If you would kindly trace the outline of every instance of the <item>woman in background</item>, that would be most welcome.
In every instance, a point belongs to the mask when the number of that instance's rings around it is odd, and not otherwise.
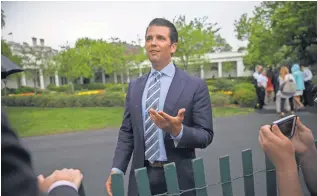
[[[301,103],[300,98],[303,94],[303,90],[305,90],[304,79],[304,74],[301,70],[299,65],[298,64],[294,64],[292,67],[291,71],[296,83],[296,92],[294,96],[295,104],[295,108],[298,109],[304,108],[304,105]]]
[[[271,95],[273,95],[274,87],[273,85],[274,75],[272,68],[270,65],[267,65],[267,67],[266,76],[268,80],[267,84],[266,93],[267,103],[269,103],[273,101],[274,97]]]
[[[291,108],[291,112],[293,115],[294,111],[293,95],[289,95],[283,94],[279,89],[277,94],[281,97],[280,110],[280,116],[283,117],[285,116],[285,109],[284,107],[286,99],[288,99]],[[292,74],[289,74],[289,70],[286,66],[282,66],[280,70],[280,74],[278,79],[279,81],[279,85],[281,86],[283,85],[285,81],[287,81],[291,79],[295,81],[294,76],[293,78]]]

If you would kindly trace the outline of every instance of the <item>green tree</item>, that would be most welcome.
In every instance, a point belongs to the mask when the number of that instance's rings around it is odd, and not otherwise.
[[[54,58],[54,62],[50,64],[50,70],[54,71],[58,71],[59,75],[67,77],[67,78],[70,82],[72,89],[73,93],[74,91],[74,87],[73,83],[78,77],[83,76],[89,78],[92,76],[91,66],[89,64],[89,58],[90,60],[89,53],[87,47],[70,48],[69,46],[66,46],[62,48],[62,49]]]
[[[239,40],[248,40],[249,42],[247,47],[248,53],[244,59],[247,64],[252,65],[248,68],[251,68],[257,64],[271,64],[276,65],[288,59],[292,61],[301,61],[310,64],[314,63],[312,57],[310,62],[309,59],[309,49],[311,44],[317,44],[317,2],[300,2],[282,1],[278,2],[274,1],[261,2],[261,5],[255,8],[253,17],[248,17],[246,13],[242,15],[239,20],[235,21],[235,27],[236,35]],[[317,52],[312,56],[316,56]]]
[[[11,50],[9,46],[6,42],[5,40],[1,40],[1,54],[5,56],[11,60],[13,62],[20,66],[21,66],[21,61],[22,61],[21,57],[17,55],[13,55]],[[13,77],[17,79],[18,81],[20,74],[18,73],[10,75],[6,78],[2,79],[3,82],[5,87],[4,94],[5,97],[7,95],[6,91],[7,83],[7,79]]]
[[[139,68],[137,69],[134,69],[132,70],[138,73],[139,71],[138,69],[142,69],[141,68],[141,63],[145,61],[146,59],[147,61],[147,56],[145,50],[145,48],[141,46],[141,39],[138,35],[137,41],[132,41],[132,44],[135,48],[135,50],[133,58],[133,62],[134,66],[136,66]],[[143,74],[143,71],[142,72]]]
[[[175,56],[180,58],[180,61],[183,66],[183,70],[188,70],[190,65],[194,66],[201,66],[194,63],[195,64],[190,64],[192,58],[199,59],[206,53],[210,51],[216,45],[215,38],[215,33],[220,29],[214,29],[216,25],[208,22],[208,17],[199,18],[195,18],[195,19],[187,23],[185,16],[179,16],[176,20],[176,17],[173,21],[178,31],[179,36],[178,43],[178,47]]]
[[[9,58],[12,56],[12,52],[9,46],[6,42],[6,41],[2,39],[1,42],[1,54]]]
[[[87,38],[80,38],[82,39],[78,39],[75,45],[75,48],[80,48],[84,47],[85,49],[88,54],[87,58],[88,62],[87,63],[89,67],[91,67],[92,72],[96,71],[97,70],[103,73],[103,74],[108,73],[112,73],[113,66],[112,65],[112,58],[110,54],[112,51],[111,44],[106,41],[101,39],[95,40]]]
[[[227,42],[220,34],[216,34],[215,37],[215,41],[216,45],[215,46],[211,51],[212,52],[227,52],[232,51],[232,47]]]
[[[112,50],[109,55],[112,55],[110,56],[111,62],[112,60],[114,74],[120,74],[120,76],[122,87],[122,92],[125,92],[124,83],[124,75],[129,73],[130,68],[133,66],[134,55],[137,54],[132,50],[130,50],[127,43],[123,42],[118,38],[113,37],[111,38]]]

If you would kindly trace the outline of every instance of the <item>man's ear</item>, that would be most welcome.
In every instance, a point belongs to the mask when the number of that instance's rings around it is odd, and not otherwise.
[[[171,47],[171,53],[174,54],[175,53],[177,49],[177,44],[179,43],[176,42],[172,44]]]

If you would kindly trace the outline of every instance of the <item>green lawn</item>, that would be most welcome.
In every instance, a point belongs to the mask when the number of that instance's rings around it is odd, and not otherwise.
[[[74,131],[81,131],[114,127],[119,127],[121,123],[123,114],[123,108],[119,107],[95,108],[28,108],[10,107],[5,109],[12,127],[18,132],[21,137],[33,136],[40,135],[53,134]],[[255,110],[249,108],[229,107],[224,107],[222,108],[213,108],[213,117],[219,117],[243,114],[247,114]]]

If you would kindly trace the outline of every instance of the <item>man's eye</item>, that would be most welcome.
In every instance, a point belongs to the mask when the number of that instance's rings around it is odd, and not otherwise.
[[[152,39],[152,37],[147,37],[146,40],[148,41]]]

